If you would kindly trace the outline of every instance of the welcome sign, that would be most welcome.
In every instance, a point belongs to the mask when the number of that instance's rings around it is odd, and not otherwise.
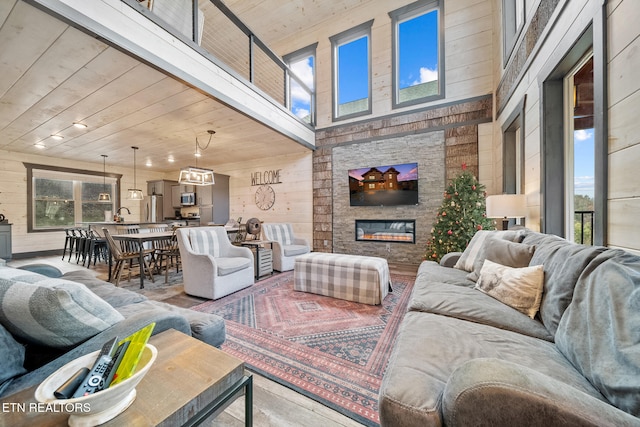
[[[272,170],[260,171],[251,173],[251,186],[257,186],[269,184],[278,184],[282,183],[280,173],[281,169]]]

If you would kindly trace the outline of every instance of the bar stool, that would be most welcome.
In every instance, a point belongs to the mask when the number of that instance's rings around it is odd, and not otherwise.
[[[72,240],[69,253],[69,257],[67,261],[70,262],[73,255],[75,255],[77,260],[80,252],[80,247],[83,241],[83,239],[78,228],[72,227],[74,228],[69,228],[69,232],[70,232],[72,236],[71,240]]]
[[[64,229],[65,233],[65,241],[63,251],[62,259],[63,261],[68,249],[70,257],[74,247],[75,241],[74,235],[72,229],[70,228],[66,228]]]
[[[76,230],[79,236],[78,240],[79,244],[76,254],[76,264],[80,264],[81,259],[83,267],[87,257],[88,249],[89,251],[90,241],[88,231],[88,229],[80,228]]]
[[[108,247],[106,239],[101,238],[94,230],[88,229],[88,247],[87,251],[88,257],[87,267],[90,269],[92,257],[93,259],[93,265],[95,266],[97,261],[100,256],[103,261],[107,262],[108,252]]]

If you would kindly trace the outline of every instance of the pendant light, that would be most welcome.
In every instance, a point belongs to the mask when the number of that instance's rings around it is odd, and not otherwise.
[[[103,160],[103,192],[99,194],[98,201],[107,203],[111,202],[111,198],[110,194],[111,193],[106,191],[106,161],[107,155],[102,154]]]
[[[134,150],[134,188],[130,189],[128,189],[128,194],[127,199],[132,200],[141,200],[143,199],[143,195],[142,190],[135,188],[136,186],[136,152],[139,148],[135,146],[130,147]]]
[[[209,135],[209,141],[205,147],[200,147],[196,136],[195,166],[186,167],[181,169],[178,182],[182,184],[205,186],[214,184],[214,175],[212,169],[198,168],[197,165],[197,158],[201,156],[200,152],[207,149],[215,132],[214,130],[208,130]]]

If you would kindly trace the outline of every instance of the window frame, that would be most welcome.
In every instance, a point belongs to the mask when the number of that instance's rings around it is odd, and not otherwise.
[[[372,114],[372,45],[371,30],[374,19],[330,37],[332,56],[332,122],[339,121],[361,116]],[[338,113],[339,88],[338,73],[338,48],[359,39],[363,37],[367,37],[368,91],[367,100],[368,108],[364,110],[339,116]]]
[[[394,109],[429,102],[445,98],[444,45],[444,4],[439,0],[420,0],[416,2],[389,12],[389,15],[392,20],[392,107]],[[438,40],[437,44],[438,54],[438,94],[399,102],[400,89],[398,80],[399,78],[399,62],[400,58],[398,30],[399,24],[430,12],[436,10],[438,14]]]
[[[45,171],[73,175],[75,179],[71,181],[86,182],[80,179],[83,175],[88,176],[102,178],[104,177],[115,180],[115,188],[112,201],[113,209],[116,210],[120,205],[120,189],[122,174],[106,173],[99,171],[84,170],[47,165],[27,163],[23,163],[27,171],[27,233],[52,232],[62,231],[67,226],[59,227],[36,228],[34,218],[35,203],[34,182],[34,177],[38,179],[38,173],[33,171]],[[87,181],[94,183],[95,178]],[[78,202],[82,203],[82,199]]]
[[[524,28],[526,21],[526,0],[502,0],[502,28],[503,50],[503,68],[505,68],[511,57],[515,49],[516,43],[520,36]],[[517,12],[516,2],[521,2],[522,8],[520,15],[520,25],[516,26],[518,10]]]
[[[547,234],[553,234],[564,237],[566,233],[565,220],[565,138],[565,108],[564,77],[589,50],[593,50],[594,70],[594,113],[595,177],[593,240],[594,245],[606,246],[608,242],[608,146],[607,88],[606,35],[606,7],[601,7],[579,37],[565,50],[559,51],[539,73],[541,114],[541,195],[541,231]],[[563,141],[562,145],[556,142]]]
[[[310,94],[311,98],[310,103],[310,125],[314,127],[317,122],[316,90],[317,86],[317,58],[316,53],[318,42],[300,49],[283,56],[283,61],[288,66],[286,84],[286,95],[287,109],[295,115],[295,114],[292,110],[293,103],[291,97],[291,79],[295,79],[296,83],[302,85],[310,90]],[[309,57],[313,57],[313,87],[309,88],[300,80],[298,76],[292,77],[290,72],[291,68],[291,63],[300,61]]]

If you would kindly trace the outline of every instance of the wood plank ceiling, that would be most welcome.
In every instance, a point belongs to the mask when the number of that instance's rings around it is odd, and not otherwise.
[[[208,128],[216,131],[209,148],[197,162],[201,167],[309,150],[290,139],[231,109],[209,96],[191,88],[47,14],[19,0],[3,0],[0,5],[0,150],[37,154],[101,164],[101,154],[108,154],[108,164],[132,165],[132,146],[140,146],[137,156],[139,167],[149,161],[151,170],[170,172],[194,163],[195,137],[206,143]],[[84,123],[88,128],[80,129],[73,126],[74,122]],[[281,29],[273,38],[286,36]],[[52,135],[64,136],[61,140],[54,139]],[[263,2],[259,4],[263,9],[269,6]],[[255,32],[271,27],[264,25]],[[260,12],[252,9],[253,15]]]

